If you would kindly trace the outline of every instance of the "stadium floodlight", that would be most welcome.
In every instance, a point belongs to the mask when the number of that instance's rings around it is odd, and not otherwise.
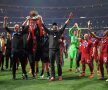
[[[82,18],[88,18],[86,17],[79,17]]]

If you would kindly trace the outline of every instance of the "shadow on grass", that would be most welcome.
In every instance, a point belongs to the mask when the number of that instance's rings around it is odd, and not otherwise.
[[[63,78],[63,80],[76,80],[88,78],[88,76],[80,77],[78,76],[80,75],[71,74],[67,74],[69,75],[64,75]]]
[[[76,76],[73,76],[69,77],[64,77],[63,80],[76,80],[88,78],[87,76],[83,77]]]
[[[103,84],[105,81],[100,81],[100,80],[86,80],[85,82],[82,82],[82,83],[72,86],[72,87],[74,90],[78,90],[78,89],[84,89],[86,88],[89,87],[89,89],[88,90],[90,90],[90,87],[91,87],[91,90],[96,90],[96,89],[100,89],[101,90],[100,88],[102,88],[105,89],[105,87],[104,88],[103,87],[100,87],[100,84]],[[106,90],[107,90],[108,87],[106,87]],[[99,87],[98,87],[99,84]],[[92,87],[91,86],[92,86]],[[100,88],[99,87],[100,87]]]
[[[5,87],[6,89],[4,90],[14,90],[16,88],[25,87],[29,88],[29,86],[34,86],[32,85],[37,86],[35,85],[40,86],[41,86],[48,83],[50,81],[46,80],[41,80],[29,78],[27,80],[23,80],[20,78],[18,78],[15,80],[9,79],[11,80],[7,79],[9,80],[4,80],[0,81],[0,87],[4,89]],[[18,88],[18,90],[19,90],[19,89]]]
[[[100,86],[98,86],[105,89],[101,89],[104,90],[106,89],[107,90],[108,86],[108,82],[105,82],[105,80],[103,81],[96,79],[97,78],[88,79],[88,76],[82,77],[77,76],[73,75],[73,77],[70,73],[70,75],[64,75],[63,77],[63,81],[59,81],[61,82],[59,83],[58,81],[51,82],[51,83],[52,88],[57,85],[55,84],[56,82],[58,86],[60,84],[60,88],[61,87],[63,86],[61,85],[66,85],[65,80],[68,81],[73,81],[69,84],[69,88],[68,86],[69,90],[71,90],[70,88],[72,88],[72,90],[78,90],[81,89],[79,90],[83,89],[86,90],[91,90],[89,89],[87,89],[87,87],[90,87],[88,88],[93,87],[90,89],[95,90],[93,89],[97,90],[97,88],[99,88],[94,86],[102,84],[102,87]],[[9,89],[14,90],[15,88],[24,87],[30,88],[28,87],[34,85],[34,87],[38,87],[38,86],[42,87],[44,84],[44,87],[48,88],[47,84],[48,85],[50,83],[49,80],[45,80],[41,79],[42,80],[38,79],[33,79],[30,77],[29,76],[28,80],[23,80],[20,78],[16,79],[18,80],[13,80],[9,79],[11,80],[7,79],[9,80],[4,80],[0,81],[0,87],[3,88],[3,87],[7,89],[5,90],[11,90]],[[86,87],[86,89],[84,88]],[[68,90],[67,88],[66,90]]]
[[[78,81],[79,83],[73,85],[70,87],[74,89],[72,90],[80,90],[78,89],[82,90],[80,89],[84,90],[98,90],[96,89],[103,90],[108,90],[108,83],[105,82],[105,80],[101,80],[94,78],[90,79],[87,77],[81,77],[83,78],[77,77],[68,77],[63,79],[68,80],[76,80],[74,79],[78,80],[78,79],[82,81],[81,82],[80,84],[80,81]],[[85,80],[81,80],[82,79],[87,79]],[[88,88],[86,87],[90,87]],[[102,86],[101,87],[101,85],[102,85]],[[91,87],[91,89],[90,88]]]

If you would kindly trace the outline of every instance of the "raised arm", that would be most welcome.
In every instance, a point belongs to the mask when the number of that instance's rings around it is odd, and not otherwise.
[[[79,27],[77,23],[75,23],[73,27],[69,29],[69,36],[73,36],[73,31],[76,30],[77,30],[77,37],[79,38],[81,33],[81,29]]]
[[[22,29],[21,33],[23,34],[27,33],[27,32],[29,28],[29,24],[30,16],[27,16],[26,19],[22,24]]]
[[[68,25],[73,16],[72,11],[69,15],[68,19],[65,21],[65,23],[61,29],[59,31],[61,35],[64,31],[67,25],[67,23]]]
[[[73,27],[69,29],[69,36],[73,36]]]
[[[8,17],[6,16],[4,17],[3,28],[7,27],[7,21]]]
[[[30,24],[29,23],[30,16],[27,16],[25,21],[23,22],[22,26],[26,26]]]
[[[42,25],[44,29],[46,33],[47,31],[48,34],[52,32],[48,29],[46,27],[43,23]]]
[[[78,25],[77,30],[78,30],[77,34],[77,38],[80,38],[81,36],[81,30]]]
[[[46,33],[47,31],[48,35],[51,31],[45,26],[43,21],[42,16],[38,15],[38,16],[40,19],[43,27]]]
[[[104,36],[108,36],[108,30],[106,30]]]
[[[7,32],[12,33],[13,31],[9,29],[7,24],[8,22],[7,21],[8,17],[6,15],[4,18],[3,27]]]
[[[90,28],[90,21],[88,21],[88,31],[94,38],[101,39],[105,37],[101,37],[97,36],[93,33],[92,32]]]

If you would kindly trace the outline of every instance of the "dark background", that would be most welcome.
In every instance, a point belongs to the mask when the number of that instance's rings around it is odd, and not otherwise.
[[[0,0],[0,31],[4,30],[3,29],[2,26],[3,22],[3,18],[4,16],[8,16],[9,18],[9,26],[11,27],[16,23],[22,24],[22,23],[25,19],[26,16],[28,16],[29,11],[34,9],[38,11],[41,16],[42,14],[42,18],[43,16],[44,21],[48,27],[54,22],[57,22],[60,26],[64,23],[70,12],[73,12],[74,17],[70,24],[69,24],[68,28],[72,26],[75,22],[77,22],[81,28],[87,28],[87,21],[90,20],[91,20],[92,25],[93,29],[99,32],[100,30],[104,30],[108,28],[108,0]]]

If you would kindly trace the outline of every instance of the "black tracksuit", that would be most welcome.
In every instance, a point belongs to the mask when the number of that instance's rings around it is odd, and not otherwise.
[[[33,42],[32,33],[30,31],[30,35],[28,40],[27,41],[28,36],[24,38],[27,38],[25,39],[27,43],[25,45],[27,44],[27,48],[26,46],[27,50],[26,48],[28,58],[29,60],[30,65],[32,72],[33,77],[35,77],[35,63],[36,53],[39,48],[40,42],[40,35],[39,37],[40,33],[39,35],[40,31],[38,26],[37,24],[34,30],[34,33],[36,37],[36,50],[34,54],[33,49]],[[39,44],[39,45],[38,46],[38,44]]]
[[[64,31],[67,24],[65,24],[61,29],[57,31],[49,30],[43,25],[44,28],[47,33],[48,33],[49,37],[49,56],[51,67],[51,77],[55,77],[55,69],[54,64],[55,60],[56,60],[58,72],[58,76],[62,76],[62,70],[60,62],[60,54],[59,43],[60,45],[59,40]]]
[[[41,37],[42,41],[41,48],[42,46],[41,53],[41,58],[44,63],[48,63],[49,61],[49,39],[48,35],[43,35],[42,39]]]
[[[24,30],[17,32],[15,32],[11,30],[7,27],[5,27],[6,31],[10,33],[12,33],[12,46],[11,44],[12,49],[11,53],[12,59],[12,64],[13,62],[12,66],[12,70],[13,78],[16,78],[16,62],[18,58],[21,63],[22,69],[22,73],[26,75],[25,63],[23,62],[25,62],[24,58],[24,54],[23,51],[24,53],[23,41],[23,37],[22,37],[28,30],[29,26],[28,25],[25,29],[24,27]]]
[[[12,64],[11,53],[11,40],[12,39],[8,38],[6,40],[6,55],[5,53],[6,57],[6,69],[8,69],[8,64],[10,58],[10,70],[12,68]]]

